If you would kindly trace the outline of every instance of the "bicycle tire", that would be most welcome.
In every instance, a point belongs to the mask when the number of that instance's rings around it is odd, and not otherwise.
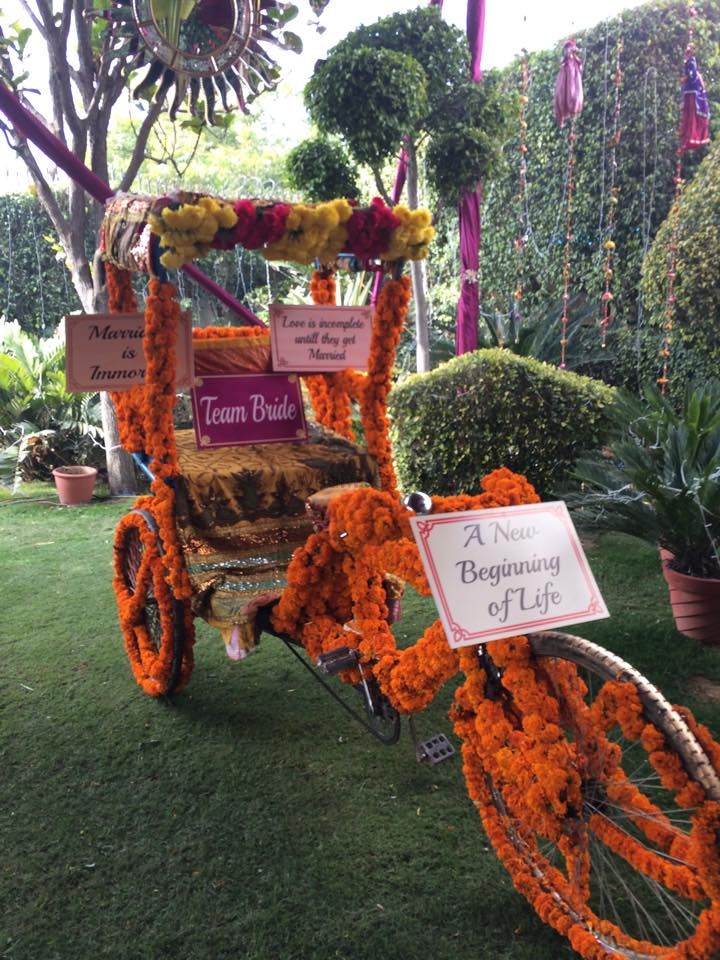
[[[473,719],[460,721],[467,784],[492,844],[514,881],[542,919],[568,938],[573,948],[585,958],[626,958],[630,960],[710,960],[720,952],[720,859],[717,830],[720,823],[720,776],[710,757],[684,719],[652,684],[621,658],[582,638],[550,632],[528,637],[538,677],[555,688],[559,703],[571,682],[579,692],[584,688],[574,678],[587,674],[583,705],[574,697],[561,708],[564,745],[579,771],[606,769],[618,762],[611,779],[583,782],[583,809],[567,816],[565,836],[550,838],[539,834],[520,804],[513,809],[512,787],[502,783],[502,774],[493,774]],[[662,785],[656,790],[651,752],[638,736],[635,744],[609,727],[599,753],[597,727],[588,735],[589,706],[601,694],[609,680],[631,685],[624,690],[637,692],[645,717],[664,738],[664,751],[681,762],[687,781],[701,788],[703,810],[713,811],[712,830],[703,829],[698,812],[674,808],[673,792]],[[517,730],[523,729],[523,712],[503,679],[502,709]],[[557,667],[562,663],[573,665],[570,672]],[[553,681],[553,673],[568,679]]]
[[[192,620],[188,605],[174,596],[167,582],[162,557],[162,545],[154,519],[147,510],[133,510],[122,520],[117,529],[114,546],[115,574],[114,585],[126,650],[134,677],[146,693],[157,696],[174,693],[186,683],[192,670],[192,644],[188,642],[188,622]]]

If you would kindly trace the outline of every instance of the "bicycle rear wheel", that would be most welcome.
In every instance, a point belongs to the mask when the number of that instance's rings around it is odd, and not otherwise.
[[[480,684],[475,684],[475,717],[463,711],[456,725],[462,737],[467,784],[491,841],[514,882],[544,920],[568,938],[576,951],[586,958],[614,958],[680,960],[717,957],[720,946],[720,776],[709,755],[720,756],[706,731],[701,732],[702,745],[685,720],[646,679],[620,658],[583,639],[553,632],[527,638],[531,652],[523,670],[505,670],[495,704],[488,708]],[[547,704],[555,703],[556,728],[539,722],[527,690],[520,686],[530,676]],[[501,713],[507,742],[488,749],[487,709]],[[522,789],[505,774],[513,769],[527,774]]]

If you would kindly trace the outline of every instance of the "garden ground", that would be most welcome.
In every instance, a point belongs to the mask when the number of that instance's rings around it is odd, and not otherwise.
[[[80,509],[5,500],[0,506],[0,581],[2,585],[0,697],[0,958],[4,960],[152,960],[176,954],[194,960],[370,960],[389,955],[402,960],[431,956],[449,960],[542,960],[574,956],[568,945],[543,926],[513,888],[489,847],[464,789],[459,760],[435,768],[417,765],[406,729],[394,750],[379,746],[328,697],[278,641],[265,637],[260,650],[241,665],[227,662],[217,633],[199,630],[195,673],[187,690],[171,700],[151,700],[133,683],[122,648],[110,583],[112,533],[128,502],[96,502]],[[607,537],[588,547],[591,563],[612,614],[611,620],[584,625],[578,632],[618,652],[653,680],[675,702],[684,702],[719,735],[720,650],[707,649],[675,633],[655,550],[621,537]],[[433,614],[430,602],[411,597],[398,633],[413,641]],[[419,733],[451,732],[446,716],[450,689],[418,721]]]

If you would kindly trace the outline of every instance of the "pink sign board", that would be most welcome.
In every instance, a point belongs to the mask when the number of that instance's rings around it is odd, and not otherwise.
[[[142,313],[126,314],[81,314],[65,316],[66,352],[66,385],[69,392],[89,392],[127,389],[144,383],[146,363],[143,347],[144,318]],[[176,387],[186,387],[192,384],[192,325],[190,312],[186,311],[180,314],[177,327],[176,352]]]
[[[329,372],[347,369],[367,370],[374,311],[372,307],[312,306],[289,306],[273,303],[269,308],[273,367],[275,371],[315,372]]]
[[[257,375],[235,374],[220,374],[198,377],[192,390],[193,416],[197,447],[202,449],[214,447],[301,440],[308,439],[299,380],[295,374],[265,374]]]
[[[413,517],[411,523],[435,602],[450,646],[458,647],[609,617],[608,611],[593,576],[564,502],[558,502]]]

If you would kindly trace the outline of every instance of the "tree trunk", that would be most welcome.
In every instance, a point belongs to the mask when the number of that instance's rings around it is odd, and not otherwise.
[[[106,391],[100,393],[103,434],[109,490],[112,496],[134,494],[137,490],[135,469],[132,457],[121,447],[117,419],[111,398]],[[94,289],[88,262],[76,262],[66,245],[73,282],[85,311],[91,313],[97,312],[104,304],[99,303],[99,297]],[[77,191],[81,189],[73,183],[69,189]],[[61,243],[66,239],[61,236]]]
[[[100,393],[101,403],[101,410],[109,488],[112,495],[125,495],[137,493],[135,469],[132,458],[120,445],[117,419],[111,399],[108,393],[104,391]]]
[[[425,261],[411,261],[411,269],[416,325],[416,368],[419,373],[428,372],[430,368],[428,305],[426,295],[427,283]],[[406,145],[407,159],[407,182],[409,206],[412,210],[418,208],[418,182],[417,159],[415,147],[409,140]]]

